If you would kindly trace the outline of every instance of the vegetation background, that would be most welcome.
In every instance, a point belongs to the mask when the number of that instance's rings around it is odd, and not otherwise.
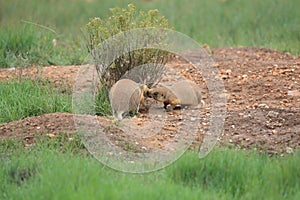
[[[207,44],[211,46],[255,46],[266,47],[282,51],[286,51],[296,54],[300,54],[300,14],[298,10],[300,6],[300,0],[268,0],[264,1],[256,0],[214,0],[210,1],[204,0],[167,0],[163,1],[153,0],[132,1],[116,0],[33,0],[24,1],[14,0],[7,1],[0,0],[0,39],[0,67],[13,67],[17,61],[24,65],[30,65],[34,64],[45,65],[53,64],[64,65],[81,64],[87,54],[85,41],[83,36],[85,25],[93,17],[104,17],[110,14],[109,8],[116,7],[126,7],[130,3],[134,3],[138,9],[157,9],[169,20],[169,24],[179,31],[189,36],[202,44]],[[53,47],[53,39],[57,40],[57,45]]]

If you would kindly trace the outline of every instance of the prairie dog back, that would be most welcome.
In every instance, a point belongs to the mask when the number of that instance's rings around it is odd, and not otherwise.
[[[201,91],[199,86],[191,81],[186,80],[182,80],[182,81],[177,82],[169,88],[179,100],[181,106],[182,105],[198,105],[200,102],[201,104]]]
[[[112,86],[112,87],[109,93],[110,102],[112,107],[113,115],[119,117],[117,118],[122,119],[124,114],[129,114],[130,112],[135,113],[137,113],[139,109],[140,104],[144,102],[144,94],[143,96],[144,91],[147,87],[143,85],[141,85],[129,79],[122,79],[118,81]]]

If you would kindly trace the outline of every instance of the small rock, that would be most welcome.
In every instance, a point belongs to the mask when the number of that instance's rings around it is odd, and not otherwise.
[[[29,148],[33,146],[33,144],[25,144],[25,148]]]
[[[54,138],[56,136],[54,134],[50,133],[45,135],[49,137],[51,138]]]
[[[265,104],[259,104],[258,107],[261,108],[269,108],[269,106]]]
[[[142,150],[146,150],[148,149],[144,146],[143,145]]]
[[[197,120],[197,118],[195,117],[191,117],[190,119],[192,122]]]
[[[249,76],[245,74],[241,76],[243,77],[241,78],[245,79]]]
[[[231,75],[232,71],[229,69],[228,69],[224,72],[228,75]]]
[[[55,47],[57,45],[57,41],[58,40],[54,39],[52,41],[53,46]]]
[[[279,113],[274,111],[270,111],[267,115],[267,117],[276,118],[278,117]]]
[[[289,155],[290,154],[294,152],[292,148],[290,147],[286,147],[286,151]]]
[[[223,75],[220,77],[224,80],[228,79],[229,78],[228,75]]]
[[[300,96],[300,91],[296,90],[291,90],[293,91],[288,91],[288,93],[286,93],[290,96]]]
[[[183,122],[179,122],[178,121],[177,126],[180,126],[184,124]]]

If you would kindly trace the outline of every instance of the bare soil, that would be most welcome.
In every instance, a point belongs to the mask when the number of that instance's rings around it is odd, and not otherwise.
[[[300,57],[264,48],[247,47],[207,48],[211,53],[225,86],[227,101],[227,114],[224,127],[219,139],[219,145],[227,145],[238,148],[245,149],[255,148],[270,154],[278,154],[291,153],[300,148]],[[33,144],[36,136],[45,135],[49,137],[54,137],[58,134],[74,134],[76,131],[72,114],[66,113],[52,113],[39,116],[30,117],[17,121],[0,124],[0,138],[5,139],[20,138],[27,144]],[[120,146],[130,143],[133,150],[138,151],[159,148],[165,148],[165,144],[171,141],[175,141],[178,133],[177,127],[181,125],[179,110],[167,113],[169,118],[159,135],[139,138],[135,137],[130,137],[120,130],[111,118],[97,117],[107,136]],[[79,66],[50,66],[48,67],[32,67],[21,70],[17,69],[0,69],[0,81],[7,81],[14,78],[20,79],[25,77],[45,79],[58,86],[62,85],[72,88]],[[206,104],[202,107],[200,116],[201,120],[193,147],[200,146],[208,126],[210,107],[210,98],[208,93],[205,89],[205,82],[194,66],[180,60],[174,60],[168,63],[168,68],[172,71],[172,75],[180,75],[197,83],[203,87],[203,99]],[[148,121],[148,113],[143,113],[138,117],[131,118],[131,122],[141,126],[146,126]],[[163,104],[157,104],[158,109],[162,109]],[[190,53],[197,57],[197,50]]]

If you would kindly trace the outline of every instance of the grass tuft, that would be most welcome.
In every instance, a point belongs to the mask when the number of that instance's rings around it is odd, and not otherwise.
[[[2,83],[0,85],[0,94],[1,98],[0,105],[0,123],[12,121],[21,119],[27,117],[31,116],[35,116],[47,113],[60,112],[71,112],[71,96],[66,94],[60,94],[48,84],[41,84],[31,80],[24,80],[20,83],[17,81],[13,81]]]
[[[300,178],[299,164],[300,160],[299,151],[294,155],[289,155],[283,158],[279,157],[270,158],[266,155],[255,152],[248,153],[244,151],[238,151],[227,149],[217,149],[207,156],[205,159],[197,161],[197,155],[193,154],[188,154],[179,160],[178,164],[171,167],[170,176],[175,183],[188,186],[194,188],[201,188],[209,190],[212,190],[230,197],[230,199],[278,199],[276,198],[283,199],[299,195],[298,191],[300,186],[299,182]]]

